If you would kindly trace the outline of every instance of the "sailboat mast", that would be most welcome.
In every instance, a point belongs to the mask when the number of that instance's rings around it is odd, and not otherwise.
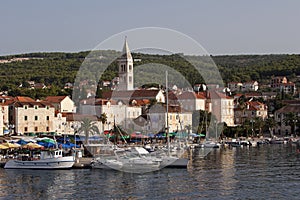
[[[166,93],[166,117],[167,119],[166,124],[167,128],[166,126],[167,141],[168,155],[170,155],[170,144],[169,129],[169,121],[168,108],[169,110],[168,105],[168,71],[166,71],[166,91],[165,89]]]

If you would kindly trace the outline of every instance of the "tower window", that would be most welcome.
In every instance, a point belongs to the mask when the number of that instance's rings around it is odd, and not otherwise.
[[[129,65],[129,71],[133,70],[132,69],[132,65]]]

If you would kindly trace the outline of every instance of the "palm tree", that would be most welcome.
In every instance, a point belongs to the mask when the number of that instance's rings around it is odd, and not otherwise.
[[[81,124],[81,125],[79,129],[78,130],[79,133],[83,132],[85,136],[85,144],[88,144],[88,139],[91,133],[93,136],[94,134],[98,134],[100,133],[98,127],[94,124],[97,122],[93,122],[91,119],[85,118],[80,122]]]
[[[106,113],[102,113],[100,116],[100,120],[102,124],[102,129],[104,134],[104,125],[107,121],[107,117]]]
[[[255,124],[255,128],[259,130],[259,133],[257,134],[261,135],[262,133],[262,129],[265,125],[265,121],[262,120],[264,119],[257,117],[254,119]]]

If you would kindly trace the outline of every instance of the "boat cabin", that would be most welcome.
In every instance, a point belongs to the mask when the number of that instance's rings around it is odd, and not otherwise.
[[[57,158],[63,157],[63,153],[62,150],[58,149],[59,150],[49,151],[42,151],[41,154],[41,159]]]

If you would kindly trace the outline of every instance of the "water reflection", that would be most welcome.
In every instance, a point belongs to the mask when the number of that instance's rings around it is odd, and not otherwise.
[[[51,171],[43,170],[8,170],[0,169],[0,199],[7,199],[111,199],[220,199],[226,199],[230,198],[239,199],[276,198],[293,199],[300,195],[300,175],[300,154],[296,153],[295,146],[284,145],[272,146],[270,145],[257,148],[244,148],[224,149],[214,150],[204,158],[200,156],[204,153],[195,151],[193,155],[194,161],[188,169],[164,169],[160,171],[152,172],[144,174],[131,174],[123,172],[110,170],[55,170]]]

